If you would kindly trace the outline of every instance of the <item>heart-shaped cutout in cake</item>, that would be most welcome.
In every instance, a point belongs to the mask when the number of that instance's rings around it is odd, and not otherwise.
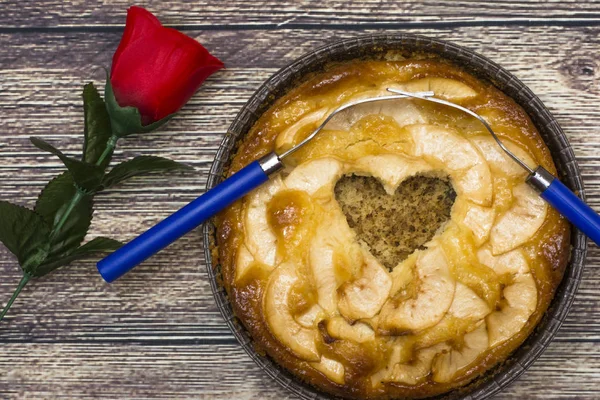
[[[433,176],[419,175],[410,177],[400,183],[393,196],[388,194],[379,180],[369,176],[345,175],[335,184],[335,197],[340,205],[350,227],[357,235],[358,239],[367,245],[372,255],[390,270],[405,259],[417,249],[421,249],[435,234],[439,227],[449,219],[452,206],[456,198],[456,194],[449,180]]]

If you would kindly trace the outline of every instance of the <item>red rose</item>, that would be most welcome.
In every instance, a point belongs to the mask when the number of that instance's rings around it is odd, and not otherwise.
[[[126,24],[122,39],[113,57],[110,80],[114,96],[121,107],[131,106],[138,109],[142,117],[142,124],[147,125],[160,120],[180,109],[189,99],[206,78],[224,66],[222,62],[212,55],[197,41],[172,28],[163,27],[157,18],[144,8],[133,6],[128,9]]]

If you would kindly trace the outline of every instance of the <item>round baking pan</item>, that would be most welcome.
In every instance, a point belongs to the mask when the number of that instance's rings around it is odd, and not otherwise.
[[[515,100],[528,114],[550,150],[561,180],[585,201],[583,182],[572,150],[565,135],[554,118],[538,98],[519,80],[494,62],[474,52],[451,43],[416,35],[401,33],[361,36],[327,45],[305,55],[277,72],[257,90],[233,121],[219,148],[208,179],[207,190],[217,185],[222,179],[229,161],[235,152],[237,143],[250,129],[264,111],[310,73],[321,71],[330,63],[355,59],[380,59],[391,50],[408,55],[415,52],[435,54],[452,61],[476,76],[486,79]],[[440,399],[481,399],[493,396],[514,381],[537,359],[548,345],[565,319],[571,306],[580,281],[587,248],[586,238],[579,230],[572,228],[571,245],[571,256],[562,281],[545,315],[534,331],[520,347],[507,359],[466,386],[436,397]],[[242,324],[233,313],[226,291],[220,283],[220,266],[213,264],[211,251],[215,243],[215,226],[209,222],[203,226],[204,246],[209,280],[217,305],[231,331],[249,356],[273,379],[291,392],[304,399],[331,399],[332,397],[303,382],[279,366],[270,357],[260,355],[255,351],[250,337]]]

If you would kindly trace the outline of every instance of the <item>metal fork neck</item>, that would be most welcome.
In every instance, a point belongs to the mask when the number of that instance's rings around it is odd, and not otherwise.
[[[284,167],[279,156],[274,152],[272,152],[257,160],[261,168],[266,175],[269,176],[279,171]]]
[[[552,183],[555,178],[551,173],[541,166],[538,166],[533,173],[532,173],[526,178],[527,183],[537,190],[541,193],[548,189]]]

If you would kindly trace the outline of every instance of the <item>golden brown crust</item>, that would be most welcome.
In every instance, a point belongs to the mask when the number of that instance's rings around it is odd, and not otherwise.
[[[416,385],[386,383],[373,388],[368,377],[382,367],[390,356],[389,349],[377,340],[363,343],[335,340],[324,331],[316,345],[320,354],[339,358],[345,366],[345,384],[336,383],[301,359],[272,335],[265,320],[262,300],[269,271],[257,268],[236,281],[236,260],[245,236],[244,211],[248,199],[242,199],[217,216],[217,246],[215,258],[221,265],[224,285],[236,316],[241,320],[253,339],[257,352],[267,354],[301,379],[329,393],[350,398],[375,398],[379,399],[400,397],[421,398],[441,393],[466,384],[507,357],[533,330],[545,312],[563,275],[570,251],[570,231],[568,223],[553,209],[548,210],[545,220],[533,239],[528,241],[522,248],[528,261],[538,290],[537,307],[519,334],[491,349],[475,365],[449,383],[438,383],[428,379]],[[450,78],[466,84],[479,94],[461,103],[474,111],[494,117],[494,129],[503,137],[526,149],[535,161],[553,173],[557,171],[548,150],[528,116],[514,101],[488,83],[480,80],[444,60],[434,59],[411,59],[402,61],[360,61],[333,66],[307,80],[278,101],[262,115],[240,144],[227,173],[231,174],[255,159],[275,149],[277,136],[284,130],[328,102],[342,102],[355,94],[370,90],[373,82],[379,82],[392,76],[400,82],[429,77]],[[292,162],[320,157],[318,143],[295,156]],[[434,108],[429,117],[440,119],[433,122],[443,124],[445,118],[458,118],[451,111]]]

